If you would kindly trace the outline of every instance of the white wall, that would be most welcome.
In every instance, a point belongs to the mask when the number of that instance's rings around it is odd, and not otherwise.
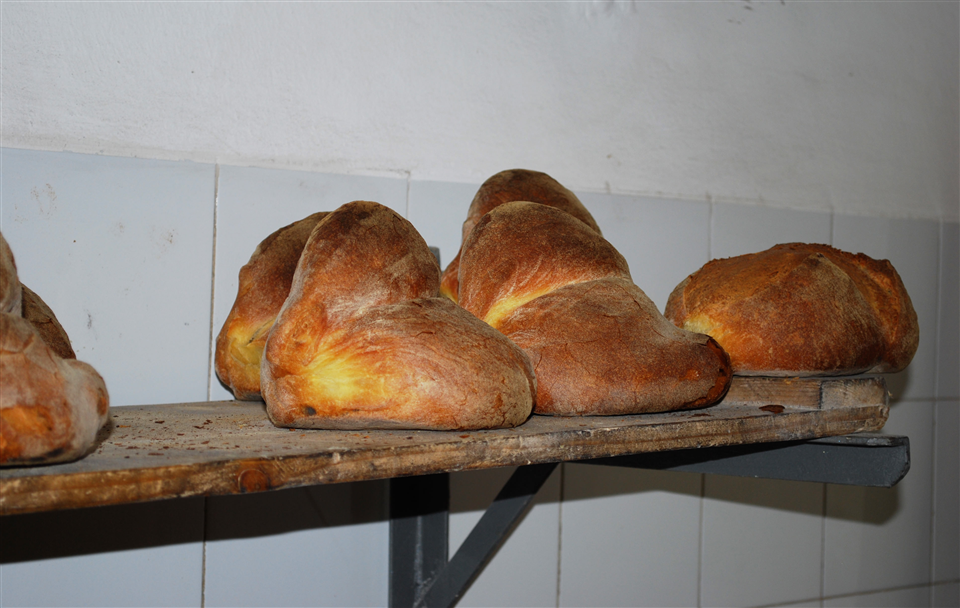
[[[577,192],[630,263],[635,280],[662,307],[673,285],[711,258],[760,249],[784,240],[817,241],[890,259],[902,274],[921,318],[921,348],[910,369],[889,379],[895,398],[887,431],[910,436],[914,463],[905,481],[889,491],[564,465],[548,483],[532,510],[460,605],[953,606],[960,602],[960,476],[957,472],[960,398],[960,237],[958,71],[960,16],[956,3],[736,3],[402,4],[240,4],[2,3],[0,227],[13,248],[23,279],[56,310],[81,357],[102,370],[116,405],[225,397],[209,370],[211,342],[235,294],[236,273],[260,237],[290,220],[358,198],[371,198],[401,211],[449,260],[471,195],[488,174],[514,165],[547,171]],[[325,605],[383,605],[387,599],[385,485],[378,482],[246,495],[0,518],[0,605]],[[451,544],[456,546],[506,471],[455,474]]]
[[[747,1],[718,3],[563,2],[559,3],[5,3],[2,7],[3,146],[314,170],[326,172],[408,175],[415,179],[474,183],[503,168],[535,166],[562,176],[570,188],[887,216],[958,219],[958,11],[956,3],[820,3]]]

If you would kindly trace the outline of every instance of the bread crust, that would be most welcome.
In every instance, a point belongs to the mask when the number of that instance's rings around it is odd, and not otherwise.
[[[19,281],[14,257],[11,250],[1,232],[0,234],[0,313],[10,313],[19,314],[21,307],[21,286]]]
[[[89,365],[75,359],[64,359],[56,355],[44,342],[30,323],[16,315],[0,312],[0,385],[4,386],[0,394],[0,466],[56,463],[74,460],[85,455],[94,444],[98,430],[107,421],[108,397],[104,379]]]
[[[268,335],[261,370],[261,386],[270,419],[279,426],[340,429],[389,428],[460,430],[509,427],[522,423],[531,412],[536,380],[528,358],[515,344],[439,294],[439,266],[424,241],[409,222],[388,208],[369,201],[356,201],[343,206],[318,223],[303,250],[288,297]]]
[[[592,216],[576,195],[546,173],[523,169],[513,169],[499,172],[487,179],[481,186],[470,205],[466,219],[462,227],[462,243],[464,243],[482,217],[496,207],[514,201],[527,201],[534,202],[562,210],[583,222],[600,234],[600,229]],[[459,296],[459,266],[463,246],[444,271],[441,278],[441,293],[457,303]]]
[[[237,297],[217,337],[215,349],[215,369],[218,377],[233,393],[237,400],[261,400],[260,383],[260,364],[267,335],[289,293],[299,258],[314,226],[329,212],[319,212],[274,231],[258,245],[247,263],[240,270]]]
[[[729,352],[735,373],[743,375],[808,376],[900,371],[908,365],[920,343],[917,316],[899,275],[889,262],[849,253],[822,244],[786,243],[761,252],[711,261],[680,283],[669,297],[664,316],[679,326],[711,335]]]
[[[35,293],[20,284],[13,255],[0,233],[0,273],[3,277],[0,288],[5,310],[16,302],[16,307],[7,312],[0,312],[0,441],[0,466],[16,466],[65,462],[80,458],[93,446],[98,430],[106,423],[109,401],[106,386],[101,376],[88,364],[75,359],[67,337],[52,311]],[[25,311],[27,319],[20,315]]]
[[[530,202],[513,202],[499,206],[484,216],[464,243],[460,272],[460,304],[517,343],[530,357],[537,375],[536,413],[555,415],[616,415],[668,411],[707,406],[720,400],[729,386],[730,362],[721,348],[707,336],[679,330],[661,315],[651,300],[632,281],[626,261],[602,236],[568,214],[557,209]]]
[[[21,284],[22,290],[22,297],[21,316],[32,325],[46,345],[58,356],[65,359],[75,359],[76,355],[72,347],[69,337],[52,310],[39,296],[25,285]]]

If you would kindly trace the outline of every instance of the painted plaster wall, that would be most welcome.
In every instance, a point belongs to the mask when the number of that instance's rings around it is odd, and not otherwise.
[[[312,170],[334,173],[407,175],[414,179],[474,183],[499,170],[520,165],[563,176],[569,188],[879,216],[958,219],[958,7],[956,3],[836,3],[748,2],[698,3],[571,2],[565,3],[3,3],[2,7],[2,144],[11,147]]]

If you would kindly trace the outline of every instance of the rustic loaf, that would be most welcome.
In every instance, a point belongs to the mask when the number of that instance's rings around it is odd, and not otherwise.
[[[89,365],[74,358],[64,358],[47,344],[32,322],[22,317],[19,304],[12,312],[0,312],[0,440],[0,465],[5,466],[64,462],[80,458],[93,446],[98,431],[107,420],[108,394],[102,377]],[[7,294],[21,291],[14,261],[6,242],[0,234],[0,251],[6,251],[0,258],[0,283],[5,304],[8,299]],[[49,308],[24,287],[22,305],[36,322],[46,324],[51,320],[56,326],[48,339],[61,340],[55,333],[62,330]],[[64,331],[62,336],[69,349],[69,341]],[[17,285],[17,290],[10,289],[9,285]]]
[[[669,411],[707,406],[720,400],[728,388],[731,370],[725,353],[710,337],[676,328],[661,315],[651,300],[633,283],[625,259],[602,235],[566,212],[537,203],[518,201],[498,206],[483,216],[463,244],[459,275],[459,304],[506,335],[528,354],[537,373],[536,413],[558,415],[611,415]]]
[[[539,203],[565,211],[586,224],[600,234],[600,229],[592,216],[574,193],[564,187],[556,180],[545,173],[523,169],[514,169],[500,172],[490,177],[483,183],[473,199],[462,227],[462,242],[466,240],[481,217],[496,207],[514,201],[527,201]],[[462,246],[460,250],[441,275],[441,293],[456,302],[458,297],[459,269]]]
[[[51,309],[39,296],[25,285],[21,284],[22,290],[22,297],[21,316],[32,325],[46,345],[58,356],[65,359],[75,359],[76,355],[72,347],[69,337]]]
[[[18,314],[21,309],[22,297],[22,288],[18,278],[14,256],[6,240],[0,235],[0,313],[11,313]]]
[[[875,260],[863,254],[853,254],[820,244],[788,243],[757,253],[711,261],[680,283],[669,297],[664,315],[680,327],[711,335],[729,352],[735,374],[787,376],[841,375],[865,372],[895,372],[907,367],[920,343],[916,311],[897,272],[888,260]]]
[[[327,213],[319,212],[274,231],[257,246],[248,262],[240,269],[238,295],[217,337],[215,352],[215,369],[219,378],[239,400],[261,400],[260,383],[260,367],[262,354],[267,335],[289,293],[295,270],[304,246],[312,230]]]
[[[412,225],[390,209],[374,202],[356,201],[340,207],[317,224],[302,252],[288,296],[266,341],[261,369],[261,387],[270,419],[278,426],[317,428],[394,428],[456,430],[511,427],[524,422],[531,412],[536,380],[530,362],[521,350],[503,336],[439,294],[439,268],[436,260]]]

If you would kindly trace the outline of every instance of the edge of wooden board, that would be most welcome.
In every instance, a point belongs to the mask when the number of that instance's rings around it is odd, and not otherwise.
[[[289,454],[224,456],[212,460],[115,469],[59,472],[57,468],[37,467],[30,469],[0,470],[0,515],[139,502],[179,497],[233,494],[453,471],[600,458],[650,452],[768,442],[793,441],[882,429],[889,413],[888,395],[882,378],[809,379],[752,378],[738,383],[732,401],[729,394],[713,416],[714,407],[696,411],[631,416],[562,419],[538,416],[516,429],[476,432],[466,435],[449,432],[420,432],[421,441],[377,445],[377,431],[366,433],[374,438],[367,446]],[[760,409],[786,397],[794,394],[796,402],[781,409]],[[182,404],[163,406],[139,406],[150,411],[204,404]],[[817,405],[812,405],[811,394],[816,393]]]

